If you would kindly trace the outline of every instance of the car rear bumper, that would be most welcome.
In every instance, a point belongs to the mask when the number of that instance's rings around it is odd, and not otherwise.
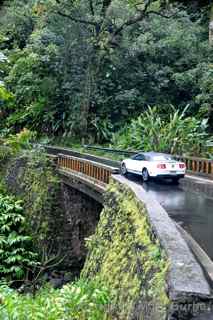
[[[157,174],[156,176],[152,176],[156,178],[161,178],[170,179],[174,178],[178,179],[177,178],[179,179],[184,178],[185,174],[180,174],[176,173],[178,174]]]

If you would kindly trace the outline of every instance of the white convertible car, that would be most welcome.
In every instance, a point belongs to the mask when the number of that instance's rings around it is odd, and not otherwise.
[[[143,181],[148,181],[150,177],[157,178],[171,178],[174,182],[178,182],[179,179],[184,177],[186,169],[185,163],[177,161],[170,155],[161,153],[153,152],[146,152],[144,153],[140,153],[135,155],[130,158],[123,160],[121,164],[121,173],[126,176],[127,172],[142,175]]]

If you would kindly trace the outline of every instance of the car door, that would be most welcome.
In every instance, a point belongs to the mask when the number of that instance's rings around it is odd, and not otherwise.
[[[140,174],[142,173],[142,169],[144,166],[145,156],[143,154],[139,154],[133,157],[130,165],[130,169],[133,173]]]

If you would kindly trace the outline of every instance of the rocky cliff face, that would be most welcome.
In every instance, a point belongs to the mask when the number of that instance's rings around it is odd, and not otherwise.
[[[53,164],[47,159],[45,155],[30,152],[10,160],[5,177],[5,181],[8,191],[17,196],[23,200],[25,212],[27,219],[30,232],[39,251],[47,258],[55,255],[61,261],[60,268],[68,270],[73,270],[78,273],[83,266],[86,256],[85,238],[93,234],[97,225],[102,206],[94,200],[78,191],[69,187],[60,181]]]
[[[61,199],[64,216],[63,227],[61,226],[63,230],[63,251],[67,253],[68,261],[71,257],[72,265],[78,266],[82,268],[86,258],[87,250],[85,244],[85,239],[92,235],[94,233],[100,217],[100,213],[103,207],[97,202],[86,195],[62,183],[61,190]]]
[[[212,46],[213,44],[213,3],[211,6],[210,16],[209,29],[209,41]]]

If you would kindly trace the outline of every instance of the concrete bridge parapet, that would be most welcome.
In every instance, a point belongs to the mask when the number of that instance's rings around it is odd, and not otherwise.
[[[139,201],[146,205],[149,222],[154,234],[160,242],[168,257],[170,264],[168,282],[168,290],[170,299],[175,302],[185,301],[192,302],[192,299],[209,299],[213,301],[213,297],[211,289],[202,269],[180,233],[176,227],[175,223],[171,219],[166,212],[157,201],[148,195],[141,186],[127,179],[120,175],[113,175],[113,179],[119,183],[127,185],[134,193]]]

